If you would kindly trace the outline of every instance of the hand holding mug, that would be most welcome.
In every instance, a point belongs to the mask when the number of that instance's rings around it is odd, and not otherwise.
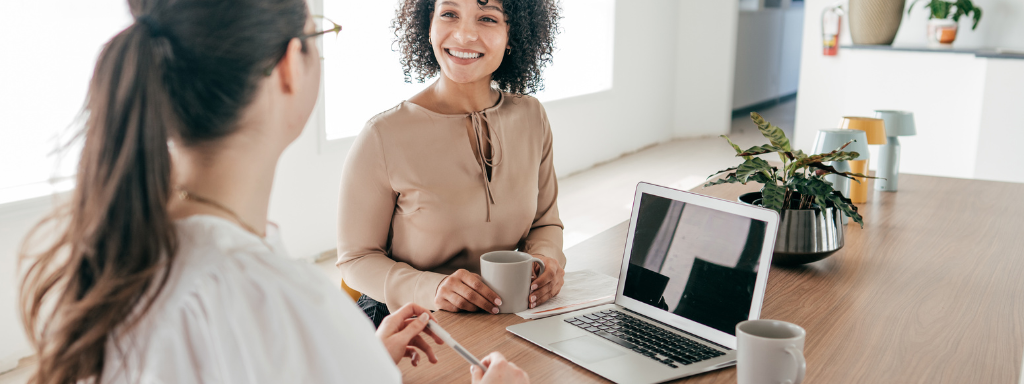
[[[534,273],[535,277],[531,283],[530,303],[529,308],[534,308],[538,305],[542,304],[559,293],[564,283],[564,278],[565,272],[557,260],[538,254],[533,254],[532,256],[542,261],[544,268],[542,269],[538,266],[534,265]]]
[[[434,303],[439,309],[451,312],[456,312],[460,310],[471,312],[482,310],[493,314],[497,314],[502,301],[498,294],[485,284],[480,276],[464,269],[460,269],[445,278],[438,287],[435,296]]]

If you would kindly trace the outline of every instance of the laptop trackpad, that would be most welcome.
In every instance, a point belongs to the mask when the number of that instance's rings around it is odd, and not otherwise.
[[[623,355],[623,351],[615,347],[607,345],[600,340],[589,336],[583,336],[551,344],[552,350],[583,363],[588,363],[595,362],[618,356]]]

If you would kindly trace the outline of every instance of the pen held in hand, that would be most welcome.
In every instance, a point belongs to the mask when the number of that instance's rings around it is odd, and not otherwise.
[[[450,334],[438,325],[433,319],[428,322],[428,328],[461,356],[471,364],[476,366],[486,372],[487,368],[472,354],[453,339]]]

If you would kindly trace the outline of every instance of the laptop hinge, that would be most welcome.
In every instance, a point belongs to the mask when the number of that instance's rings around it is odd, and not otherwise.
[[[637,317],[640,317],[648,321],[659,324],[663,325],[669,328],[683,333],[687,335],[726,350],[734,350],[734,349],[719,344],[707,339],[686,331],[675,327],[652,318],[646,316],[638,312],[629,309],[623,306],[619,305],[617,306],[629,312]]]

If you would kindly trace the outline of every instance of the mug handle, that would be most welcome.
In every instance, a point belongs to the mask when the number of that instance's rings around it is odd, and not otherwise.
[[[545,265],[544,262],[539,259],[535,257],[534,257],[529,261],[537,263],[540,265],[540,270],[538,274],[537,273],[538,276],[544,273],[545,269]]]
[[[797,367],[797,373],[796,377],[793,382],[793,384],[800,384],[803,380],[805,375],[806,367],[806,363],[803,355],[801,351],[792,344],[785,349],[794,359],[796,363]]]

